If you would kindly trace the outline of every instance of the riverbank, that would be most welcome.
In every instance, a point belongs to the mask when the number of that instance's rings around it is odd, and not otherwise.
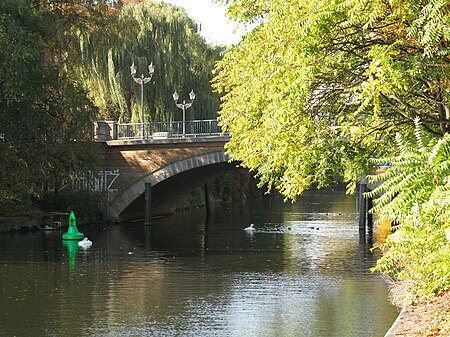
[[[22,230],[37,230],[41,225],[43,223],[42,218],[19,217],[0,217],[0,232],[8,232]]]
[[[5,232],[27,231],[40,230],[44,226],[53,226],[57,222],[64,225],[68,224],[68,218],[69,214],[62,212],[56,212],[44,213],[34,212],[34,214],[27,216],[5,217],[0,217],[0,233]]]
[[[425,300],[419,300],[405,307],[401,312],[391,328],[385,336],[386,337],[425,337],[450,336],[450,292],[448,291]]]

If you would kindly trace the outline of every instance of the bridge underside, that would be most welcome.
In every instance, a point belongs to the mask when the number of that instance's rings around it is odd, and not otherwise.
[[[172,176],[156,184],[152,185],[151,207],[152,211],[152,216],[162,215],[172,213],[176,205],[197,188],[217,177],[233,171],[238,170],[237,163],[222,162],[191,169]],[[143,219],[145,215],[145,193],[141,193],[138,197],[127,206],[118,216],[118,221],[127,221],[139,219]]]

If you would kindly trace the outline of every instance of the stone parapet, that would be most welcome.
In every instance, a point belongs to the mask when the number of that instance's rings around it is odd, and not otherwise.
[[[106,142],[112,140],[117,139],[117,122],[113,121],[96,121],[94,124],[94,139],[97,141],[102,142]]]

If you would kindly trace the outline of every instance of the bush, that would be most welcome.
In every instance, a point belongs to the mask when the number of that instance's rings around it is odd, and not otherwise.
[[[389,219],[400,223],[381,248],[386,251],[374,269],[393,276],[400,280],[411,280],[412,287],[411,291],[417,294],[422,295],[441,292],[450,288],[450,244],[446,237],[445,230],[450,228],[450,135],[446,134],[442,139],[427,139],[421,131],[420,121],[416,120],[415,139],[407,143],[398,136],[399,153],[388,157],[379,159],[380,162],[389,162],[393,165],[385,173],[375,176],[369,176],[369,182],[383,182],[380,186],[368,194],[371,197],[377,197],[373,211],[378,213],[381,219]]]

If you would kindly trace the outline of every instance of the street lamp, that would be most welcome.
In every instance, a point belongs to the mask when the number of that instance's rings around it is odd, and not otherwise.
[[[144,77],[144,74],[141,75],[141,77],[135,77],[137,69],[133,61],[133,63],[130,68],[132,78],[136,83],[140,84],[141,88],[141,110],[142,130],[142,134],[141,138],[143,139],[145,136],[145,130],[144,111],[144,107],[143,90],[144,84],[150,82],[155,70],[152,62],[148,67],[149,75],[149,77]]]
[[[191,101],[190,103],[186,103],[184,99],[183,102],[184,103],[177,103],[177,102],[179,98],[179,94],[175,91],[173,95],[173,98],[177,107],[183,110],[183,137],[185,137],[185,126],[186,122],[185,115],[186,109],[187,109],[191,107],[196,96],[193,90],[191,90],[191,92],[189,94]]]

